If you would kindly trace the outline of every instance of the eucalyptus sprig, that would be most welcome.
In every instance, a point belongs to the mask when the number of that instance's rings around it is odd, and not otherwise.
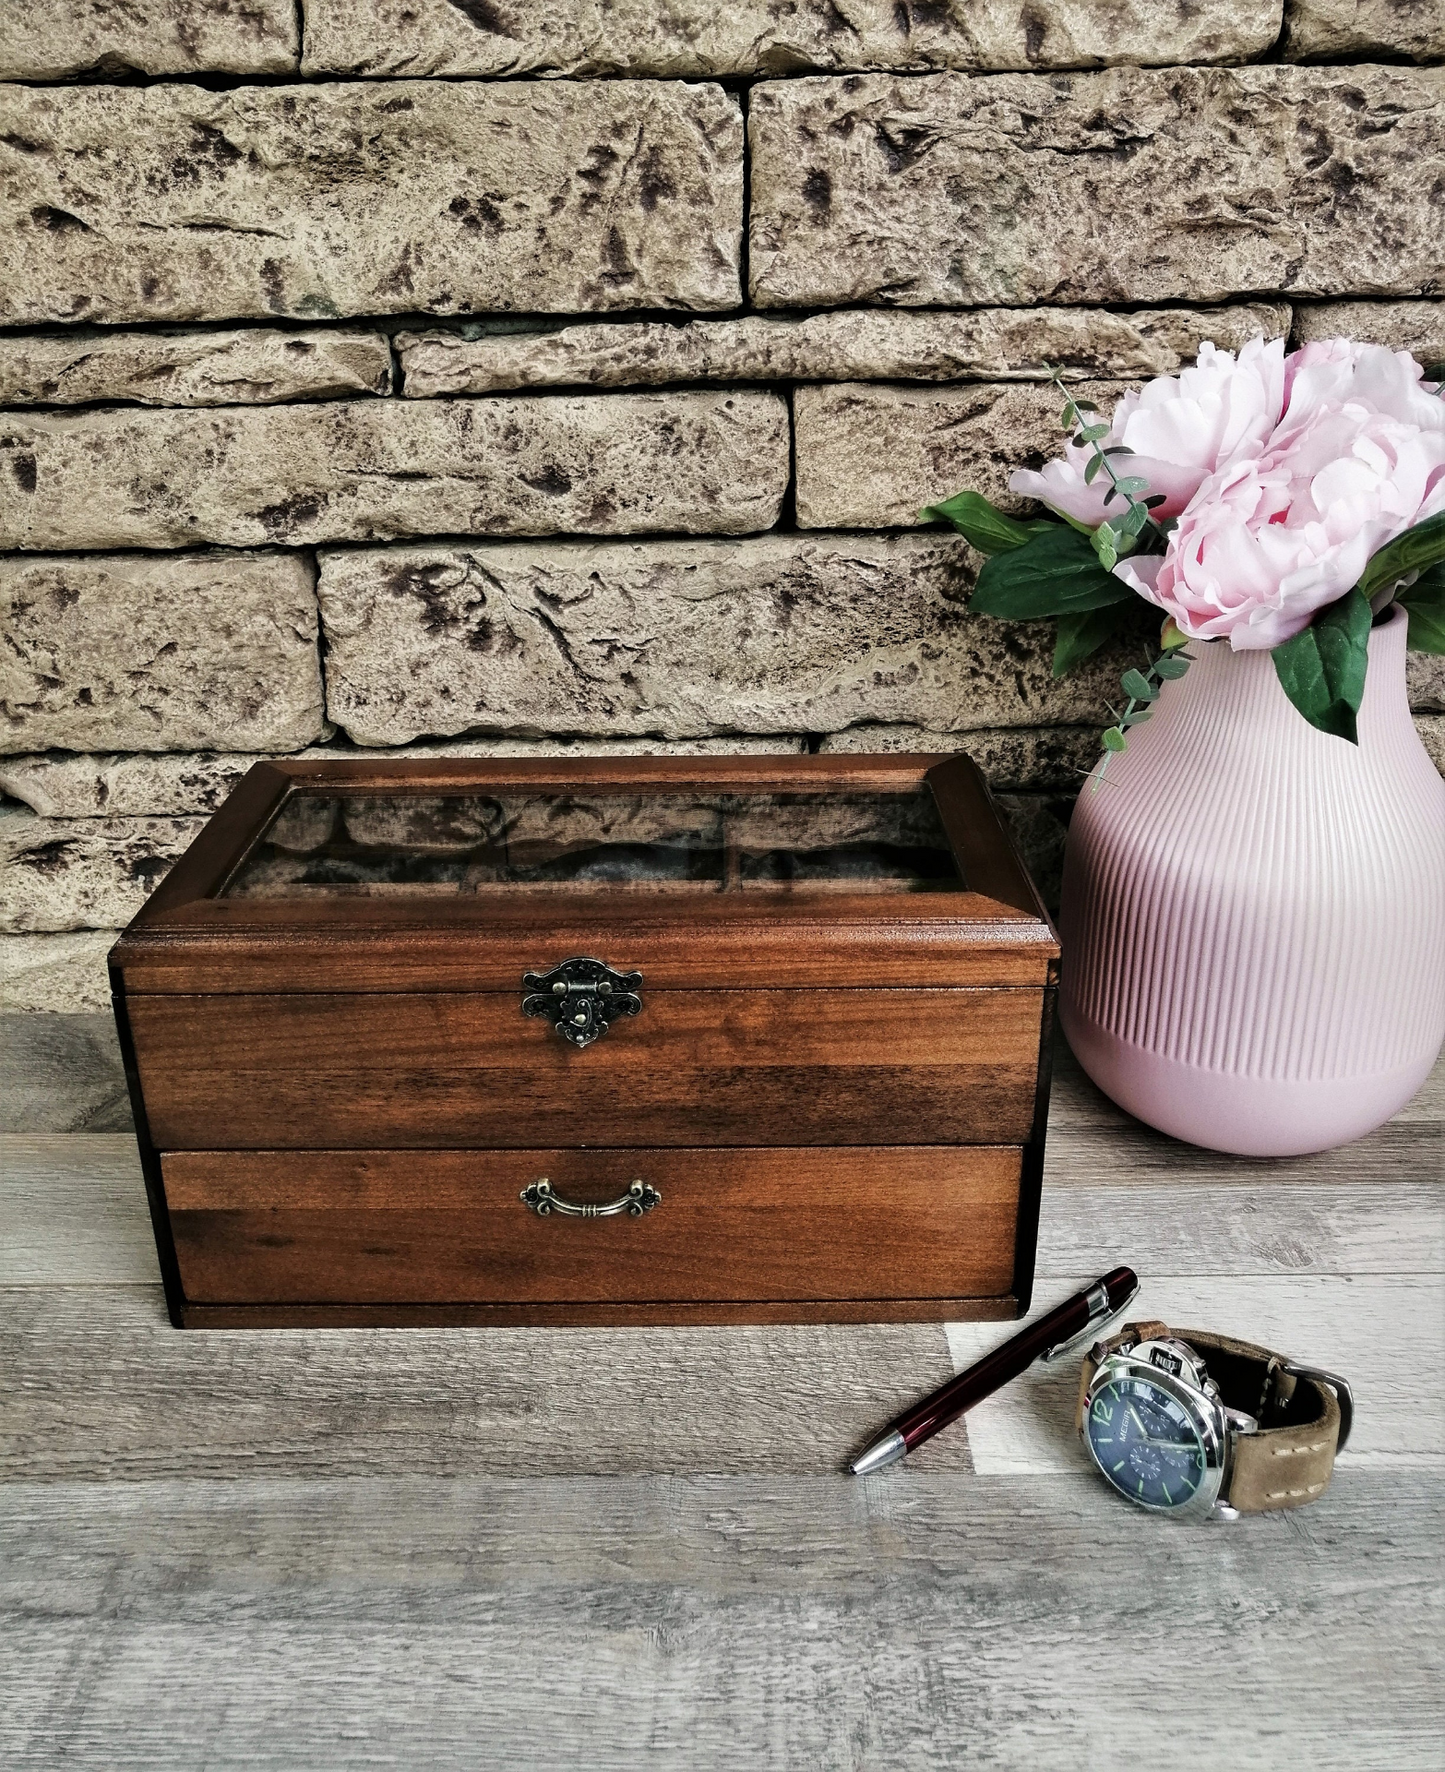
[[[1189,640],[1171,617],[1164,623],[1160,643],[1162,649],[1160,655],[1147,663],[1145,670],[1131,669],[1122,674],[1121,685],[1128,699],[1122,714],[1112,707],[1117,723],[1103,732],[1101,740],[1105,753],[1093,778],[1094,790],[1102,779],[1111,756],[1127,749],[1127,731],[1150,718],[1164,681],[1178,680],[1186,674],[1192,659],[1184,650]]]
[[[1148,482],[1143,477],[1127,475],[1120,479],[1111,457],[1133,455],[1131,447],[1119,443],[1101,449],[1100,442],[1110,433],[1111,425],[1083,416],[1098,413],[1096,403],[1073,397],[1063,382],[1061,369],[1045,364],[1052,383],[1065,398],[1061,424],[1074,446],[1092,450],[1084,471],[1084,483],[1090,486],[1102,470],[1111,482],[1102,499],[1106,509],[1117,496],[1125,501],[1125,514],[1114,523],[1106,519],[1092,534],[1093,547],[1102,566],[1111,572],[1119,559],[1148,543],[1151,551],[1163,551],[1166,533],[1152,518],[1152,510],[1165,502],[1164,494],[1148,495]]]

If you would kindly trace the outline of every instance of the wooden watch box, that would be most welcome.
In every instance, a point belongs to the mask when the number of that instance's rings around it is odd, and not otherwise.
[[[1014,1317],[1029,1305],[1042,1164],[1058,942],[976,768],[967,760],[893,756],[453,762],[337,761],[256,765],[111,951],[113,990],[169,1308],[178,1326],[852,1321]]]

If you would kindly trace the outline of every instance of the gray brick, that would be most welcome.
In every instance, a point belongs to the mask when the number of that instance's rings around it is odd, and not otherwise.
[[[923,506],[964,489],[977,490],[1008,510],[1026,510],[1030,504],[1008,491],[1009,476],[1018,466],[1035,466],[1058,449],[1061,396],[1046,384],[1014,382],[919,390],[867,384],[804,386],[794,392],[797,521],[802,528],[860,528],[914,525]],[[1107,412],[1123,391],[1123,383],[1083,383],[1080,397],[1090,396]]]
[[[1410,351],[1423,365],[1445,363],[1445,302],[1420,300],[1393,302],[1349,301],[1302,304],[1294,311],[1293,339],[1298,345],[1313,339],[1343,337]]]
[[[1286,0],[1283,54],[1290,60],[1373,59],[1378,56],[1406,56],[1420,61],[1445,58],[1445,9],[1438,0]]]
[[[776,518],[789,473],[788,414],[777,394],[723,391],[542,397],[423,403],[375,400],[199,410],[97,410],[71,415],[0,413],[0,483],[13,489],[0,508],[0,546],[55,549],[179,547],[207,542],[239,547],[448,534],[634,533],[641,531],[747,532],[767,528]]]
[[[7,643],[0,655],[0,753],[29,753],[41,749],[189,749],[217,744],[259,750],[305,745],[324,732],[315,596],[310,565],[295,555],[264,554],[0,558],[0,600]]]
[[[1445,714],[1445,657],[1416,651],[1407,654],[1406,673],[1407,695],[1411,709],[1419,713]]]
[[[758,732],[805,734],[836,730],[864,721],[917,723],[943,734],[983,727],[1096,723],[1116,685],[1120,657],[1107,652],[1061,683],[1049,677],[1050,637],[1035,625],[998,623],[965,610],[974,574],[969,550],[956,537],[919,536],[767,536],[749,540],[410,547],[323,553],[319,591],[326,639],[328,713],[355,741],[376,746],[467,731],[669,737]]]
[[[233,331],[106,332],[84,327],[62,335],[0,335],[0,405],[67,404],[113,401],[166,406],[210,406],[389,393],[393,366],[388,341],[381,333],[346,330],[288,330],[255,328]]]
[[[1093,308],[983,309],[949,313],[847,310],[800,318],[754,315],[735,320],[577,324],[546,331],[488,330],[487,325],[398,335],[395,342],[404,370],[404,393],[412,398],[537,387],[624,387],[700,381],[1046,379],[1043,364],[1058,366],[1071,381],[1085,375],[1148,376],[1176,371],[1194,358],[1202,339],[1233,349],[1259,334],[1281,336],[1289,332],[1291,309],[1284,303],[1252,303],[1214,309],[1167,308],[1119,314]]]
[[[473,84],[414,81],[242,87],[219,93],[188,85],[0,88],[0,245],[8,270],[0,285],[0,323],[290,317],[302,319],[397,312],[560,311],[656,307],[709,310],[737,303],[744,145],[738,100],[717,86],[659,82]]]
[[[458,0],[307,0],[306,70],[319,73],[504,76],[530,73],[698,75],[792,74],[804,70],[1075,67],[1121,60],[1160,64],[1246,58],[1267,51],[1280,31],[1280,0],[1214,0],[1206,7],[1182,0],[1040,0],[1023,7],[908,0],[796,0],[490,0],[483,7]]]
[[[298,8],[294,0],[9,0],[0,12],[0,80],[64,80],[91,74],[110,79],[122,74],[175,75],[203,72],[273,75],[295,73],[299,60]]]
[[[1439,294],[1442,274],[1437,193],[1421,169],[1438,162],[1445,135],[1445,68],[1260,66],[1234,69],[1115,69],[1097,74],[820,78],[761,84],[749,97],[752,167],[750,273],[755,300],[764,308],[873,302],[902,306],[1223,300],[1247,290],[1322,296]]]
[[[111,1002],[106,955],[120,933],[119,928],[58,934],[0,936],[0,1012],[77,1014],[110,1010]]]
[[[203,818],[123,818],[67,820],[44,819],[24,809],[0,809],[0,932],[8,934],[63,932],[90,929],[112,929],[128,923],[203,826]]]

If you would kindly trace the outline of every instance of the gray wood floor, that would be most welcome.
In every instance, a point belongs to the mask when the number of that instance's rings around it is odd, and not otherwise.
[[[1346,1151],[1284,1163],[1246,1163],[1180,1147],[1126,1120],[1062,1058],[1053,1117],[1036,1293],[1042,1307],[1119,1259],[1146,1275],[1141,1310],[1262,1340],[1343,1370],[1357,1381],[1356,1434],[1327,1496],[1308,1510],[1220,1527],[1182,1527],[1136,1515],[1087,1474],[1070,1428],[1075,1365],[1032,1371],[903,1468],[859,1483],[843,1474],[846,1457],[893,1409],[1008,1333],[996,1325],[613,1331],[294,1332],[182,1336],[165,1323],[113,1042],[102,1017],[0,1017],[4,1161],[0,1184],[0,1760],[15,1768],[311,1769],[408,1767],[1110,1767],[1137,1759],[1211,1767],[1434,1768],[1445,1728],[1440,1627],[1445,1479],[1445,1064],[1397,1121]]]

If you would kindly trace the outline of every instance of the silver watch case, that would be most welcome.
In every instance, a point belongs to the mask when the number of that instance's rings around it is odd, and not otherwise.
[[[1108,1382],[1127,1377],[1144,1377],[1173,1397],[1185,1410],[1200,1439],[1205,1461],[1204,1475],[1193,1497],[1179,1507],[1165,1507],[1124,1496],[1132,1505],[1177,1519],[1236,1518],[1235,1511],[1223,1500],[1231,1471],[1233,1438],[1237,1432],[1252,1433],[1258,1428],[1254,1419],[1224,1406],[1197,1350],[1176,1338],[1140,1342],[1135,1347],[1101,1355],[1089,1386],[1079,1433],[1091,1461],[1108,1482],[1108,1478],[1087,1433],[1088,1418],[1097,1394]]]

